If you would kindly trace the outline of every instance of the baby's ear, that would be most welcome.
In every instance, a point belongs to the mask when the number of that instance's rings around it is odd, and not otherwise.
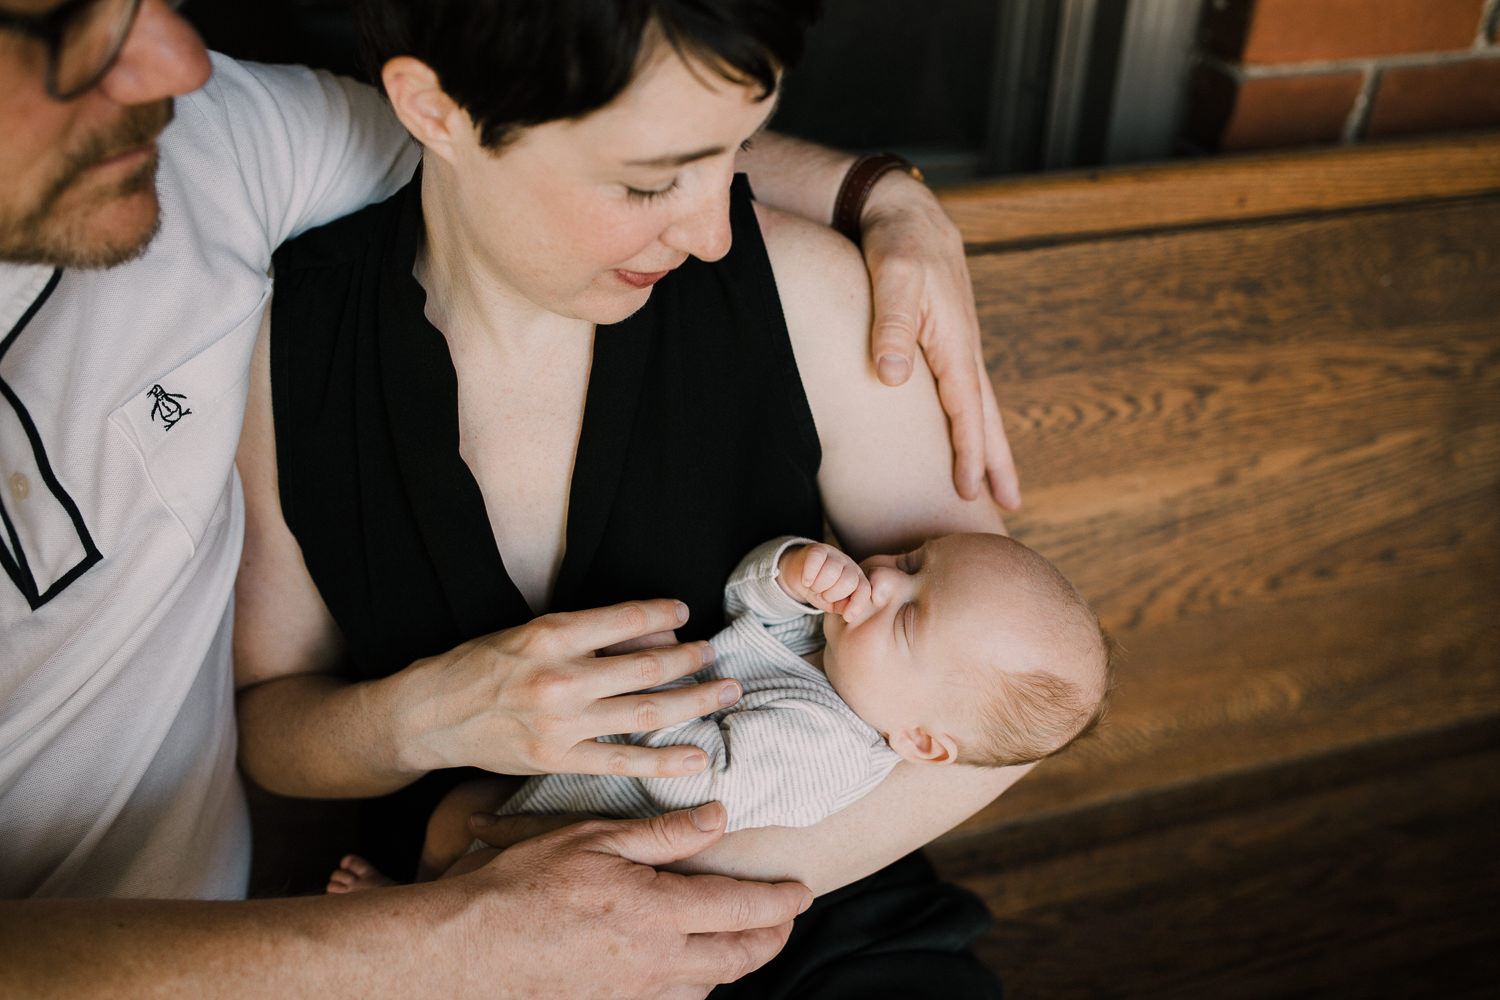
[[[949,764],[956,762],[958,751],[955,739],[946,733],[934,735],[921,726],[910,726],[890,734],[888,741],[893,750],[905,759],[914,763]]]

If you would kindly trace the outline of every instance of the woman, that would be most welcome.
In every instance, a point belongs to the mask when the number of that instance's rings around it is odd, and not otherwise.
[[[407,0],[370,0],[361,16],[389,98],[426,153],[420,179],[393,200],[303,238],[277,258],[277,299],[259,349],[241,458],[249,523],[235,623],[243,766],[270,790],[311,797],[383,796],[434,770],[471,765],[509,774],[554,770],[697,770],[690,748],[648,760],[591,740],[701,714],[738,694],[732,683],[646,696],[627,693],[696,669],[704,643],[592,660],[592,649],[677,629],[678,639],[699,639],[717,629],[721,584],[743,551],[772,534],[819,532],[824,515],[850,552],[892,551],[942,532],[1003,530],[993,501],[962,501],[950,486],[946,426],[925,370],[898,391],[881,386],[864,361],[869,321],[868,281],[854,248],[831,233],[752,203],[732,178],[734,155],[768,120],[781,68],[795,59],[812,3],[766,2],[597,4],[462,4],[456,21]],[[873,795],[813,828],[742,831],[691,863],[746,877],[801,879],[821,893],[850,882],[946,830],[1009,786],[1020,770],[917,778],[899,767]],[[536,615],[658,595],[666,597],[517,630]],[[537,92],[568,96],[544,112],[515,110]],[[409,848],[371,854],[388,869],[416,857]],[[409,800],[391,818],[419,822],[427,807]],[[675,545],[678,558],[648,563],[643,556]]]

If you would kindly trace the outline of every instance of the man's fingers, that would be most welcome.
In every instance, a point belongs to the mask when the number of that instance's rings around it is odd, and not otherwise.
[[[798,882],[769,883],[743,881],[719,875],[673,876],[684,884],[665,889],[672,897],[669,903],[679,929],[688,933],[707,934],[750,931],[777,927],[791,921],[812,903],[812,893]],[[672,873],[663,873],[664,880]]]
[[[710,971],[706,977],[716,984],[734,981],[762,966],[781,951],[790,935],[792,925],[791,921],[774,927],[759,928],[733,933],[712,933],[695,935],[687,941],[687,956],[683,965],[689,970],[702,968]]]
[[[1018,475],[991,381],[985,373],[981,386],[981,398],[984,414],[985,466],[991,492],[997,502],[1006,510],[1015,510],[1022,506]]]
[[[918,345],[922,295],[921,270],[892,261],[883,265],[872,289],[872,311],[871,355],[879,379],[888,386],[898,386],[905,383],[911,374]]]
[[[986,455],[981,388],[978,373],[971,366],[967,372],[961,367],[949,368],[941,373],[934,367],[934,373],[938,378],[937,388],[941,405],[948,416],[955,457],[954,468],[954,485],[960,496],[967,500],[977,499],[982,490]]]
[[[470,816],[468,824],[470,832],[477,838],[494,847],[505,849],[523,841],[549,833],[561,828],[598,818],[589,814],[529,815],[498,816],[489,813],[477,813]]]
[[[711,802],[688,810],[680,810],[649,818],[609,822],[598,838],[598,848],[637,863],[650,866],[663,865],[689,857],[709,847],[721,837],[727,823],[727,813],[721,803]]]

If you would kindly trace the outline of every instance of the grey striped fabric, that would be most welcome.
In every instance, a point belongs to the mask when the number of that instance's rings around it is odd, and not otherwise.
[[[654,747],[695,744],[709,753],[709,768],[692,777],[636,779],[616,776],[548,775],[531,778],[505,805],[503,814],[585,812],[619,818],[645,817],[718,799],[728,809],[728,829],[811,825],[871,791],[900,760],[875,729],[855,715],[832,688],[823,672],[801,658],[822,647],[821,613],[788,597],[774,580],[781,551],[806,539],[782,538],[761,545],[745,557],[726,586],[725,609],[731,624],[713,638],[717,661],[680,684],[730,677],[740,682],[744,696],[731,708],[675,726],[608,740]]]

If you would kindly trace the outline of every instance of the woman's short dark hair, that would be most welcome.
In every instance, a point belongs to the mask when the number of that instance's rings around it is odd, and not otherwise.
[[[395,56],[413,56],[434,69],[444,90],[476,121],[482,146],[501,148],[520,129],[549,121],[580,117],[606,105],[628,86],[638,67],[643,41],[653,24],[680,55],[693,57],[735,83],[760,87],[762,98],[774,92],[778,73],[794,64],[801,54],[804,32],[820,11],[821,0],[356,0],[354,5],[363,58],[377,82],[384,64]]]

